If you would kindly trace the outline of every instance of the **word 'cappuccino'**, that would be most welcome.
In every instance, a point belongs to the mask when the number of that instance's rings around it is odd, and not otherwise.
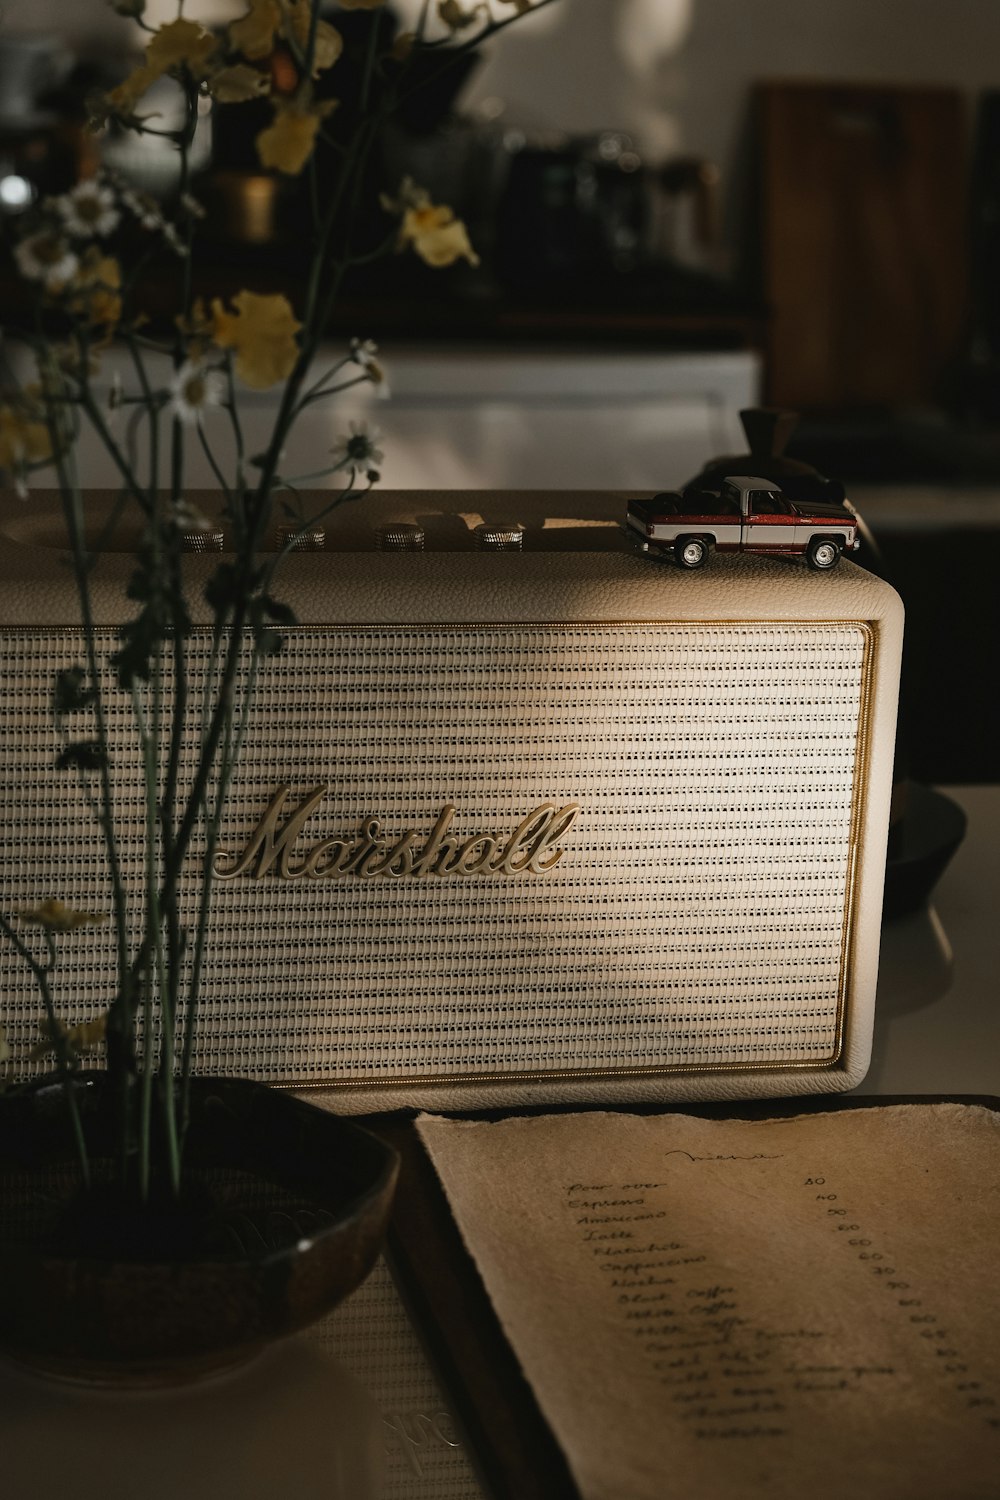
[[[555,845],[571,828],[579,810],[578,804],[543,803],[526,816],[506,840],[487,834],[476,834],[462,841],[448,832],[456,811],[453,805],[445,805],[421,848],[417,845],[422,836],[417,830],[407,830],[391,845],[384,836],[380,820],[372,816],[362,819],[356,834],[325,838],[297,857],[293,850],[305,824],[328,791],[326,783],[315,788],[290,814],[279,831],[278,824],[290,787],[280,786],[241,855],[217,854],[212,868],[219,879],[231,879],[248,872],[257,880],[273,870],[280,879],[326,879],[352,875],[362,878],[491,874],[547,874],[565,852]]]

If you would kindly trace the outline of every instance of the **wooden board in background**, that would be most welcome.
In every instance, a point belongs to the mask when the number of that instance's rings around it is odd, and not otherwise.
[[[767,378],[767,401],[800,409],[856,408],[934,401],[960,345],[967,293],[966,208],[968,143],[964,103],[958,89],[797,83],[761,84],[758,100],[761,135],[761,243],[763,287],[771,315]]]

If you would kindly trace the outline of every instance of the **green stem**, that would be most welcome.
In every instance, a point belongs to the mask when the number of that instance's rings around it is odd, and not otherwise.
[[[199,442],[219,486],[226,496],[227,506],[227,513],[231,514],[233,505],[233,493],[216,457],[199,418],[197,422],[197,430]]]
[[[118,951],[118,992],[110,1008],[107,1040],[109,1073],[116,1097],[121,1127],[120,1141],[122,1171],[127,1169],[129,1130],[128,1079],[135,1069],[134,1024],[127,938],[127,905],[118,847],[109,759],[106,753],[101,759],[99,774],[101,791],[99,821],[109,865]],[[93,710],[97,740],[106,751],[109,745],[108,726],[97,650],[89,581],[91,563],[85,545],[81,495],[71,458],[57,457],[57,469],[81,613],[88,679],[93,696]]]
[[[362,114],[366,113],[369,107],[372,80],[380,28],[378,15],[373,15],[368,31],[367,46],[364,60],[360,94],[360,109]]]
[[[81,386],[81,404],[101,440],[103,445],[117,468],[129,492],[144,514],[148,516],[151,512],[150,497],[155,487],[155,475],[151,475],[149,491],[142,487],[133,469],[122,454],[108,428],[88,381]],[[151,410],[151,440],[157,425],[156,415]]]
[[[48,966],[39,963],[31,951],[5,917],[0,912],[0,929],[32,972],[42,998],[50,1038],[55,1052],[70,1116],[84,1187],[89,1188],[91,1180],[89,1156],[73,1083],[75,1060],[57,1015],[49,981],[54,952],[54,944],[50,934],[45,933],[50,953],[50,962]]]
[[[245,444],[236,394],[233,370],[233,357],[231,352],[226,355],[225,369],[227,384],[227,394],[226,409],[229,415],[232,427],[235,448],[236,464],[235,487],[237,498],[241,500],[245,490]],[[231,517],[236,533],[237,549],[241,544],[242,511],[234,505]]]
[[[371,377],[366,373],[362,373],[353,378],[333,386],[322,385],[318,382],[313,385],[300,398],[292,416],[292,421],[308,406],[317,401],[363,384],[371,384]],[[320,379],[327,379],[332,372],[328,370],[327,375]],[[340,363],[345,364],[349,361],[345,360]]]
[[[184,204],[190,185],[190,149],[197,126],[198,86],[185,69],[182,80],[185,102],[185,121],[176,138],[180,162],[178,200],[185,211],[185,253],[182,257],[181,312],[173,343],[173,366],[176,373],[183,365],[187,356],[184,330],[189,326],[193,292],[193,248],[195,220]],[[172,834],[172,818],[186,704],[186,685],[181,623],[183,593],[174,539],[169,558],[174,640],[174,700],[162,819],[165,857],[169,859]],[[183,428],[179,418],[174,416],[171,427],[170,472],[170,494],[173,508],[183,494],[185,452]],[[166,1003],[167,988],[177,983],[173,959],[166,974],[160,967],[161,1000]],[[168,1134],[172,1124],[172,1097],[168,1087],[166,1105]],[[157,525],[155,547],[160,551],[162,528]],[[154,729],[155,744],[160,745],[160,727],[158,722]],[[157,656],[154,671],[158,674],[162,668]]]
[[[225,804],[234,768],[238,761],[249,718],[249,707],[253,697],[261,653],[255,642],[252,652],[242,697],[243,703],[239,726],[234,740],[232,719],[230,719],[220,751],[214,806],[210,810],[206,787],[203,809],[207,830],[205,858],[186,1015],[181,1074],[181,1100],[182,1140],[186,1135],[190,1111],[190,1083],[200,995],[200,984],[214,874],[214,862]]]

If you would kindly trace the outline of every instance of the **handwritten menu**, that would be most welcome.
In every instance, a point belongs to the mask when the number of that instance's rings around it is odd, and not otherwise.
[[[844,1500],[997,1500],[1000,1483],[1000,1116],[980,1107],[940,1104],[881,1107],[758,1121],[595,1113],[477,1123],[422,1117],[417,1126],[497,1313],[585,1500]]]

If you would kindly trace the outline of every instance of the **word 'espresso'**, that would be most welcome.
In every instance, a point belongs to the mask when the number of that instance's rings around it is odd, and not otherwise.
[[[565,851],[555,846],[575,821],[580,805],[543,803],[524,818],[506,841],[488,834],[476,834],[462,841],[448,832],[456,810],[452,805],[444,806],[422,848],[416,846],[422,835],[416,830],[408,830],[391,846],[383,835],[381,821],[374,817],[363,818],[356,834],[325,838],[296,859],[293,849],[306,822],[328,791],[326,783],[317,787],[293,810],[279,831],[278,823],[291,786],[280,786],[242,853],[235,857],[220,852],[212,865],[216,878],[231,879],[248,872],[258,880],[272,870],[279,879],[325,879],[353,875],[361,878],[493,874],[545,874],[555,866]]]

